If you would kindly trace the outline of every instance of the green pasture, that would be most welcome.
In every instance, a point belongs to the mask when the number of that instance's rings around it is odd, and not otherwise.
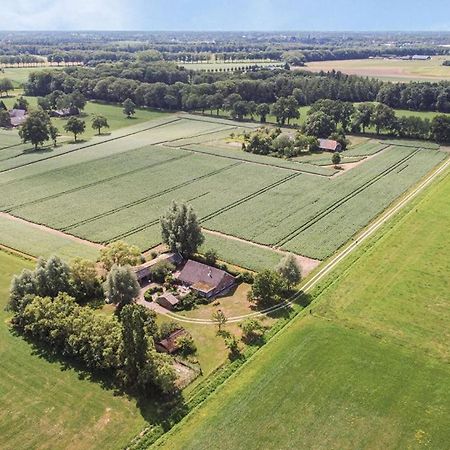
[[[433,186],[400,216],[384,228],[316,290],[311,314],[296,319],[264,348],[214,395],[159,441],[153,448],[176,449],[287,449],[291,448],[340,449],[369,448],[447,450],[450,437],[448,425],[450,419],[450,375],[448,346],[450,242],[447,230],[450,217],[447,201],[450,191],[450,179],[448,175],[441,183]]]
[[[116,395],[114,391],[92,381],[81,372],[51,358],[47,358],[25,340],[11,332],[8,322],[9,314],[4,311],[12,276],[25,268],[30,268],[32,263],[0,251],[0,367],[2,375],[0,379],[0,432],[2,449],[24,450],[45,448],[58,449],[121,449],[137,434],[142,430],[146,422],[143,415],[150,420],[151,416],[150,405],[144,405],[141,411],[135,402],[122,395]]]
[[[23,85],[23,84],[27,82],[30,73],[45,70],[59,70],[56,68],[46,66],[44,67],[30,67],[8,68],[3,68],[0,72],[0,78],[7,78],[11,80],[15,86],[16,89],[20,89]]]
[[[254,66],[263,67],[273,66],[278,67],[283,67],[284,63],[278,61],[258,60],[252,61],[248,60],[227,62],[217,60],[217,61],[212,60],[208,62],[179,62],[177,66],[183,67],[187,70],[201,71],[220,72],[241,70],[245,70],[253,68]]]

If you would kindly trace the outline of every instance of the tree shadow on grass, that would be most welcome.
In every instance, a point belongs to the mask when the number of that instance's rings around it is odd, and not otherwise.
[[[149,391],[144,394],[138,392],[132,388],[124,388],[120,386],[117,379],[112,374],[107,371],[92,371],[75,359],[70,357],[66,357],[59,354],[53,349],[37,340],[22,334],[13,328],[11,328],[11,333],[16,336],[25,340],[31,346],[31,354],[59,367],[62,372],[69,371],[75,372],[79,380],[88,381],[92,382],[98,385],[103,389],[111,392],[113,396],[121,397],[125,397],[129,400],[134,401],[142,416],[149,424],[161,426],[165,431],[172,427],[174,423],[182,418],[188,411],[181,392],[178,392],[173,395],[163,395],[155,389]]]

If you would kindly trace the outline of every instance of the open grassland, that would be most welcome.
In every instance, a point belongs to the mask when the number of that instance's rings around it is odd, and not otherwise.
[[[326,155],[321,155],[318,161],[305,163],[246,153],[227,142],[227,136],[239,126],[235,122],[183,115],[164,118],[118,131],[107,137],[102,137],[88,144],[66,145],[47,153],[12,156],[0,161],[0,209],[27,220],[45,225],[100,244],[123,238],[145,250],[160,243],[159,218],[172,200],[183,200],[192,204],[205,228],[268,246],[274,246],[317,259],[325,259],[444,158],[447,154],[439,151],[372,141],[363,141],[348,151],[349,163],[369,155],[375,156],[335,178],[336,169],[321,166]],[[229,259],[238,265],[238,258],[248,269],[258,269],[272,257],[253,249],[244,256]],[[219,250],[228,258],[236,250],[236,243],[221,241]],[[16,147],[10,147],[0,152],[16,151]]]
[[[298,68],[301,70],[307,70],[315,72],[336,70],[344,73],[349,74],[379,78],[383,80],[404,82],[413,81],[427,81],[450,80],[450,67],[441,65],[443,61],[449,58],[444,56],[435,56],[430,60],[420,61],[389,59],[362,59],[352,60],[330,61],[310,62],[304,67]]]
[[[79,140],[87,140],[98,134],[98,131],[93,129],[91,125],[93,116],[101,115],[107,118],[110,128],[106,128],[102,129],[102,134],[107,135],[112,131],[122,128],[140,124],[153,120],[166,117],[169,113],[148,109],[136,108],[136,113],[132,118],[128,118],[124,115],[122,106],[118,104],[112,104],[88,101],[84,109],[79,118],[86,122],[86,127],[85,132],[78,137]],[[51,118],[52,123],[57,127],[61,135],[72,141],[74,135],[68,135],[64,128],[67,118]],[[9,108],[13,107],[16,98],[11,97],[3,99],[5,105]],[[28,101],[31,108],[37,108],[37,97],[25,97]]]
[[[144,427],[145,421],[135,403],[123,396],[115,396],[114,392],[83,378],[83,374],[56,361],[50,361],[36,351],[20,337],[11,333],[7,324],[8,314],[3,311],[7,300],[11,277],[23,269],[32,266],[29,262],[0,251],[0,371],[2,375],[0,379],[0,432],[1,440],[0,447],[5,450],[23,450],[47,448],[56,449],[110,449],[121,448]]]
[[[57,70],[56,68],[45,66],[47,67],[30,67],[8,68],[3,68],[0,74],[0,78],[7,78],[12,81],[16,88],[20,88],[24,83],[28,81],[29,73],[36,72],[44,70]]]
[[[154,447],[168,449],[286,449],[290,448],[339,449],[369,448],[408,449],[432,448],[438,450],[447,450],[449,439],[450,403],[449,332],[449,293],[450,243],[447,231],[450,215],[447,205],[450,192],[450,179],[448,175],[441,183],[433,186],[403,213],[339,268],[337,274],[318,288],[312,314],[295,320],[263,349],[213,396],[158,442]]]
[[[283,63],[278,61],[262,60],[257,60],[253,61],[247,60],[242,61],[238,61],[228,62],[221,61],[199,62],[194,62],[190,63],[188,62],[178,63],[179,67],[183,67],[187,70],[201,71],[220,72],[230,71],[245,70],[251,69],[256,66],[261,67],[282,67],[285,65]]]

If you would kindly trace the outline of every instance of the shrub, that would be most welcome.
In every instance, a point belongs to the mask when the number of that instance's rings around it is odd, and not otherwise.
[[[197,348],[193,339],[192,336],[186,334],[178,338],[176,342],[178,347],[178,351],[181,355],[186,356],[193,354],[197,351]]]
[[[166,261],[162,261],[158,263],[150,270],[152,280],[159,283],[163,283],[168,275],[172,273],[175,269],[174,265]]]
[[[216,250],[211,248],[212,249],[208,249],[204,254],[205,263],[209,265],[213,266],[216,264],[217,256],[217,252]]]
[[[251,343],[255,343],[261,339],[264,333],[264,327],[259,320],[249,318],[242,322],[239,326],[243,333],[242,339],[246,342]]]
[[[172,333],[177,330],[183,329],[183,327],[178,323],[174,321],[169,321],[171,322],[165,322],[161,324],[158,335],[158,339],[161,340],[166,338]]]

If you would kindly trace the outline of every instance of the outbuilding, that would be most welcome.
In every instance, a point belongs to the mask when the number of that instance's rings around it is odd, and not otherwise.
[[[155,343],[155,347],[158,352],[163,352],[171,354],[178,350],[179,346],[177,342],[180,337],[187,335],[186,330],[182,329],[178,329],[180,330],[176,330],[164,339]]]
[[[166,291],[166,292],[161,295],[156,299],[156,303],[167,309],[172,310],[178,305],[179,301],[179,299],[172,293]]]
[[[319,148],[322,150],[334,152],[341,152],[342,150],[342,145],[338,142],[334,140],[330,139],[318,139],[319,143]]]

